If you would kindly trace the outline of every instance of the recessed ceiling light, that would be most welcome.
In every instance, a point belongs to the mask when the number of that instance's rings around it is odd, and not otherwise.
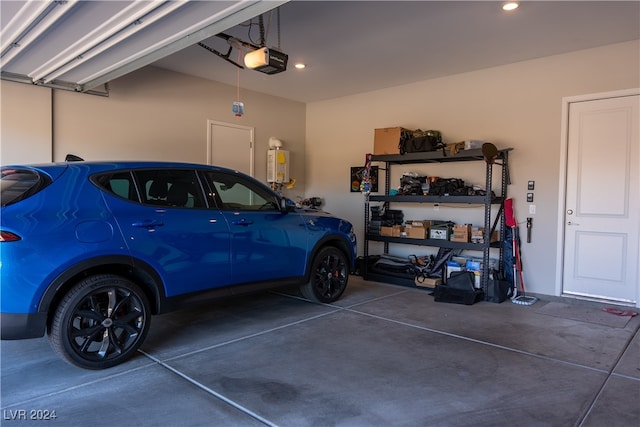
[[[519,7],[519,3],[517,2],[507,2],[503,4],[502,9],[506,11],[511,11],[516,9]]]
[[[293,66],[297,69],[304,69],[306,66],[306,64],[302,63],[297,63]]]

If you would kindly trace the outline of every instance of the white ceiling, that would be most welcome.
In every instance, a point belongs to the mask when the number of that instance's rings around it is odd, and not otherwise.
[[[392,86],[614,43],[640,39],[640,1],[522,1],[519,9],[511,13],[503,12],[497,1],[259,1],[212,1],[178,2],[86,1],[48,2],[64,4],[70,11],[54,21],[53,25],[30,45],[18,47],[17,55],[5,61],[13,48],[5,49],[16,23],[25,19],[12,19],[26,2],[1,0],[0,5],[2,53],[2,77],[18,76],[29,81],[44,82],[40,65],[49,63],[50,68],[68,63],[67,70],[50,81],[84,91],[148,64],[233,85],[240,79],[240,87],[303,102],[318,101]],[[289,55],[288,71],[273,75],[240,69],[195,44],[201,41],[225,54],[230,46],[215,34],[224,32],[250,42],[246,20],[280,5],[281,50]],[[74,44],[112,18],[116,17],[108,27],[112,34],[103,43],[122,38],[119,43],[90,59],[91,53]],[[264,15],[268,28],[266,40],[268,47],[278,45],[274,11]],[[185,4],[156,22],[151,22],[150,16],[181,4]],[[150,11],[135,25],[134,12],[148,6]],[[142,22],[144,29],[125,38],[123,31],[134,31]],[[301,71],[292,67],[298,61],[306,62],[307,68]],[[258,39],[258,28],[254,25],[251,32],[254,44]],[[118,17],[118,13],[128,7],[134,8]],[[86,61],[74,68],[79,56]],[[238,60],[235,47],[230,59]],[[122,24],[122,31],[113,33],[118,24]],[[43,2],[31,2],[34,9]]]
[[[246,69],[240,73],[240,86],[277,96],[307,102],[322,100],[433,78],[640,38],[640,2],[586,1],[524,1],[516,11],[508,13],[501,10],[502,2],[490,1],[305,1],[293,0],[280,7],[281,21],[281,49],[290,56],[288,71],[274,75],[266,75]],[[237,74],[234,66],[218,58],[195,45],[156,62],[161,67],[235,85]],[[306,62],[307,68],[300,72],[291,66],[298,61]],[[243,36],[248,31],[244,27],[226,32]],[[271,33],[267,44],[276,44]],[[206,40],[212,44],[220,41]]]

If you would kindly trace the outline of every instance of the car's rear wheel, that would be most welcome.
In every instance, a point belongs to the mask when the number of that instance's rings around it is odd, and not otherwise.
[[[114,275],[95,275],[83,279],[66,294],[57,308],[52,321],[49,339],[52,347],[62,358],[70,363],[86,369],[105,369],[121,363],[133,356],[145,338],[150,324],[150,310],[147,297],[139,287],[128,279]]]
[[[348,260],[344,253],[335,247],[325,247],[318,252],[312,263],[310,280],[301,286],[300,290],[304,297],[315,302],[328,303],[336,301],[341,296],[345,289],[348,281],[349,270],[348,265]]]

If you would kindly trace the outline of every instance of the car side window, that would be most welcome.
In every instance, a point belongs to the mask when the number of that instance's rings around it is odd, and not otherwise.
[[[226,210],[263,211],[279,211],[278,199],[275,195],[256,184],[239,176],[225,173],[213,172],[207,172],[206,175],[210,185],[215,192],[222,204],[222,209]]]
[[[108,192],[125,199],[137,202],[139,201],[131,173],[128,171],[126,172],[120,172],[105,174],[95,177],[94,182],[100,187]]]
[[[200,185],[199,181],[194,170],[180,169],[147,169],[134,171],[134,173],[139,186],[142,197],[142,203],[151,205],[167,207],[194,208],[202,208],[206,207]]]

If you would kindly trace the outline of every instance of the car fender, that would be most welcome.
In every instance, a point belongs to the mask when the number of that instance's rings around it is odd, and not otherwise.
[[[348,259],[348,263],[352,269],[355,263],[355,255],[352,250],[352,243],[347,236],[340,234],[329,234],[318,240],[309,253],[309,258],[307,264],[307,270],[305,273],[305,277],[309,280],[311,273],[311,265],[318,252],[324,247],[329,246],[335,246],[344,252]]]
[[[159,274],[145,262],[121,255],[107,255],[87,259],[72,266],[57,276],[46,289],[38,306],[38,312],[49,313],[52,306],[56,306],[58,302],[79,278],[94,274],[103,273],[120,274],[131,279],[147,291],[152,306],[152,310],[154,314],[162,311],[163,304],[166,299],[164,284]]]

